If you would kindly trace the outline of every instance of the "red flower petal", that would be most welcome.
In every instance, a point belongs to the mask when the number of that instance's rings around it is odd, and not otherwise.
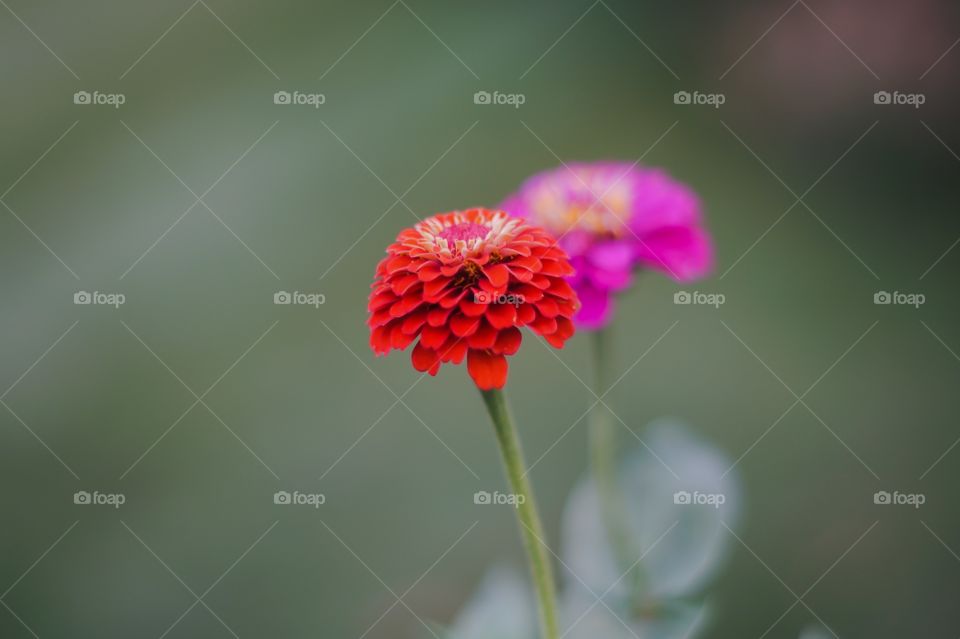
[[[467,290],[465,289],[459,292],[454,289],[449,292],[445,297],[440,300],[439,305],[445,308],[451,308],[457,305],[467,294]]]
[[[460,364],[466,355],[467,351],[467,343],[463,340],[451,336],[440,351],[440,357],[443,362],[450,362],[454,364]]]
[[[515,288],[512,292],[520,298],[525,303],[533,303],[538,301],[544,297],[543,291],[531,285],[524,284]]]
[[[486,311],[487,305],[475,302],[473,300],[469,295],[467,298],[462,300],[459,304],[459,309],[464,315],[471,316],[480,316]]]
[[[385,259],[382,263],[385,271],[390,274],[398,272],[407,268],[412,261],[411,258],[405,255],[398,255]]]
[[[380,355],[388,353],[390,349],[390,341],[389,337],[390,333],[385,326],[375,327],[371,333],[370,344],[376,355]]]
[[[481,291],[486,293],[489,298],[496,298],[504,295],[507,289],[506,285],[499,287],[496,286],[487,279],[480,279],[477,283],[477,287],[481,289]]]
[[[520,330],[514,327],[511,327],[499,332],[494,346],[493,347],[494,352],[500,353],[506,355],[514,355],[518,350],[522,341],[522,334]]]
[[[517,310],[517,319],[516,324],[519,326],[524,326],[535,320],[537,316],[536,312],[533,306],[528,304],[522,304]]]
[[[522,270],[537,272],[542,272],[542,262],[534,256],[525,257],[521,256],[509,262],[509,266],[513,271]]]
[[[436,301],[442,294],[447,285],[450,284],[451,280],[442,277],[424,283],[423,288],[423,297],[429,301]]]
[[[486,349],[491,348],[495,345],[498,335],[498,331],[486,322],[483,322],[481,326],[477,329],[475,333],[469,337],[468,344],[471,349]]]
[[[470,349],[467,354],[468,372],[478,387],[482,390],[489,390],[502,388],[506,382],[508,371],[508,366],[505,356],[478,350]]]
[[[391,330],[390,335],[390,346],[395,349],[402,350],[406,348],[415,338],[415,336],[404,333],[402,326],[403,323],[398,320],[390,325]]]
[[[427,325],[422,331],[420,338],[420,343],[427,348],[436,349],[440,348],[446,341],[449,334],[449,330],[445,326],[435,327]]]
[[[565,317],[557,318],[557,330],[552,334],[543,336],[546,341],[556,348],[562,349],[566,340],[574,334],[575,330],[573,322],[569,319]]]
[[[394,278],[391,283],[391,287],[394,293],[399,296],[402,296],[414,286],[419,283],[419,278],[413,274],[406,274]]]
[[[524,282],[528,282],[535,274],[531,271],[520,268],[516,268],[512,262],[508,266],[508,267],[512,275],[517,281]]]
[[[372,295],[368,303],[368,308],[371,312],[390,305],[398,299],[396,295],[391,292],[387,291]]]
[[[502,263],[492,266],[488,266],[483,269],[483,273],[494,287],[498,289],[501,289],[505,287],[509,281],[510,271],[506,265]]]
[[[553,297],[547,297],[535,304],[540,314],[541,314],[547,317],[555,317],[559,314],[560,310],[559,306]]]
[[[412,294],[399,300],[390,307],[390,316],[396,318],[402,317],[419,307],[425,301],[418,295]]]
[[[424,264],[424,266],[417,271],[417,276],[420,281],[425,282],[433,281],[434,280],[441,276],[441,271],[438,265],[429,262]]]
[[[402,329],[404,333],[411,336],[416,335],[425,322],[427,317],[427,311],[422,308],[409,315],[402,321]]]
[[[530,281],[531,284],[539,289],[546,290],[551,286],[552,282],[551,278],[541,275],[535,275]]]
[[[542,264],[542,268],[538,271],[549,276],[558,276],[562,277],[572,275],[575,271],[573,267],[565,260],[559,260],[553,259],[551,260],[544,260]]]
[[[517,318],[517,307],[513,305],[504,303],[489,304],[485,316],[492,326],[499,329],[513,326]]]
[[[481,319],[478,317],[468,317],[458,314],[454,314],[450,321],[450,330],[459,337],[467,337],[473,334],[479,328]]]
[[[439,370],[440,366],[440,362],[438,357],[436,351],[422,346],[419,342],[414,348],[411,354],[411,360],[415,369],[421,372],[429,372],[430,375],[435,376]]]
[[[548,335],[554,333],[557,329],[557,323],[556,319],[543,316],[541,316],[529,324],[530,328],[541,335]]]
[[[368,320],[368,325],[374,328],[387,324],[392,318],[388,309],[383,309],[373,313]]]
[[[434,307],[428,312],[427,321],[431,326],[442,326],[446,323],[449,316],[452,312],[453,308]]]
[[[550,294],[566,299],[572,299],[576,297],[574,290],[566,280],[558,278],[554,278],[548,290]]]

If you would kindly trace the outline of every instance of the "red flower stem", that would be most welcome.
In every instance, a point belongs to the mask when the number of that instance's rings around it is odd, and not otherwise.
[[[495,389],[480,391],[494,425],[508,480],[514,493],[524,497],[517,500],[517,512],[538,604],[543,639],[555,639],[559,637],[558,629],[556,596],[551,564],[540,519],[531,486],[525,474],[526,468],[520,443],[502,391]]]
[[[615,560],[623,571],[634,564],[636,560],[632,556],[629,528],[625,518],[625,503],[618,479],[617,440],[611,412],[599,399],[591,412],[589,423],[589,439],[592,472],[600,504],[602,519]],[[608,329],[604,328],[593,332],[592,350],[594,358],[594,391],[597,398],[602,398],[607,391],[607,381],[606,376],[610,358],[611,336]]]

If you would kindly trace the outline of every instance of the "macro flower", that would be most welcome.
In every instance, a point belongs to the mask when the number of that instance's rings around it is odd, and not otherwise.
[[[416,370],[436,375],[443,363],[460,364],[466,357],[469,374],[481,390],[501,389],[507,380],[508,366],[506,357],[516,353],[522,342],[520,327],[526,326],[558,349],[575,332],[572,318],[579,306],[576,294],[566,278],[574,272],[565,253],[546,230],[499,210],[473,209],[436,215],[402,231],[377,267],[368,306],[371,347],[378,356],[417,342],[410,357]]]
[[[703,226],[699,200],[690,188],[674,180],[661,170],[640,167],[627,163],[606,162],[589,164],[572,164],[543,172],[530,178],[501,205],[501,209],[545,228],[557,237],[559,245],[565,249],[576,272],[569,280],[583,305],[574,319],[579,327],[598,330],[610,322],[613,312],[613,294],[631,285],[633,272],[640,268],[658,270],[681,282],[690,281],[704,276],[712,269],[713,251],[710,237]]]

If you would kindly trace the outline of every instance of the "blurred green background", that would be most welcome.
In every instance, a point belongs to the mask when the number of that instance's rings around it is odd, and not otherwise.
[[[498,455],[479,397],[460,367],[418,383],[405,353],[375,361],[366,345],[365,302],[375,263],[400,229],[433,212],[497,203],[531,173],[565,162],[614,158],[661,166],[700,192],[719,255],[716,276],[683,290],[723,293],[723,307],[674,305],[676,283],[645,274],[618,307],[616,370],[625,371],[677,322],[606,399],[635,432],[660,415],[678,416],[740,463],[747,512],[731,560],[713,588],[718,613],[707,637],[758,637],[787,612],[766,636],[793,637],[815,617],[790,590],[842,637],[956,636],[959,557],[957,384],[960,378],[957,283],[957,154],[958,9],[950,2],[507,2],[153,2],[4,0],[0,13],[3,142],[0,146],[0,276],[1,410],[0,636],[8,637],[228,637],[223,621],[241,637],[359,637],[389,608],[367,637],[418,637],[425,631],[416,617],[447,623],[466,600],[489,564],[523,559],[511,510],[473,505],[474,491],[505,489]],[[533,339],[511,364],[510,392],[550,535],[555,541],[564,498],[586,467],[585,425],[567,429],[591,402],[587,388]],[[571,370],[588,380],[587,341],[580,335],[560,355]],[[321,509],[276,506],[277,490],[325,494]],[[926,495],[920,509],[873,504],[878,489]],[[323,293],[322,307],[273,304],[280,290]],[[74,492],[125,494],[122,508],[73,504]],[[877,291],[923,293],[922,307],[873,304]],[[722,107],[674,104],[675,91],[725,94]],[[123,306],[75,305],[77,291],[123,293]],[[475,91],[524,94],[522,107],[474,104]],[[922,107],[873,103],[880,90],[925,94]],[[124,94],[123,106],[73,104],[77,91]],[[277,90],[325,95],[319,106],[273,104]],[[475,521],[476,527],[432,566]]]

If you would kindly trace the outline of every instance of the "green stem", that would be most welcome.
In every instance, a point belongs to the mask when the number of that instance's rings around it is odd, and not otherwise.
[[[600,501],[601,515],[617,563],[624,570],[636,561],[632,557],[629,530],[624,514],[624,498],[617,477],[617,445],[612,412],[599,402],[591,412],[589,424],[590,453],[593,476]],[[592,348],[594,363],[594,392],[599,399],[607,392],[607,371],[610,359],[611,336],[607,329],[600,329],[592,333]]]
[[[485,403],[494,425],[499,446],[509,482],[514,493],[524,498],[518,499],[517,512],[538,604],[543,639],[555,639],[559,637],[558,629],[556,596],[551,564],[545,543],[543,530],[530,484],[525,475],[526,468],[519,440],[502,391],[494,389],[481,391]]]

